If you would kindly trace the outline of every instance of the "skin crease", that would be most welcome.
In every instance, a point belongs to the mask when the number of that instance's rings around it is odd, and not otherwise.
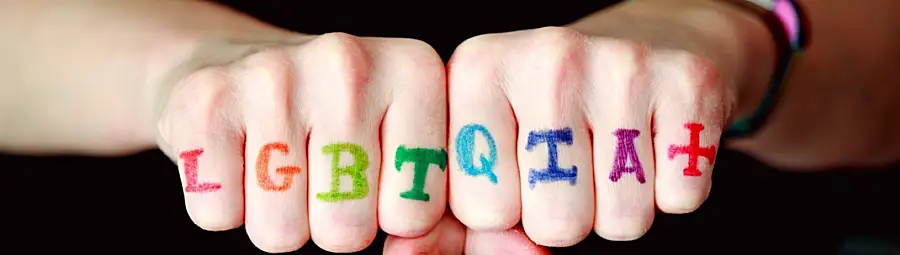
[[[88,2],[51,3],[35,1],[3,1],[0,6],[0,56],[0,105],[0,151],[19,154],[75,154],[108,156],[123,155],[156,147],[154,124],[163,97],[177,80],[204,66],[230,62],[274,44],[296,44],[306,41],[308,36],[289,33],[214,4],[184,1],[129,1],[99,4]],[[807,171],[843,166],[876,166],[897,160],[900,155],[900,135],[896,134],[900,118],[900,87],[895,85],[900,73],[894,72],[900,65],[900,53],[893,45],[900,44],[897,32],[900,19],[890,11],[900,9],[900,2],[891,0],[847,1],[802,0],[813,23],[813,43],[793,73],[779,109],[757,137],[727,144],[733,148],[746,152],[774,166],[790,170]],[[740,44],[766,45],[768,37],[750,17],[724,5],[704,0],[686,1],[646,0],[639,3],[624,4],[593,14],[569,26],[586,34],[634,38],[648,43],[670,41],[665,47],[685,47],[716,61],[724,71],[747,78],[739,89],[737,115],[745,112],[757,102],[771,68],[765,46],[757,47]],[[639,32],[628,33],[610,28],[616,24],[641,19],[651,26],[653,18],[683,21],[669,23],[675,25],[692,24],[712,31],[694,31],[703,35],[742,39],[725,41],[728,46],[712,47],[677,45],[679,41],[657,33]],[[744,48],[745,60],[715,51],[729,47]],[[105,25],[93,36],[74,36],[83,26]],[[109,62],[122,63],[114,70],[103,70],[103,75],[82,75],[94,72]],[[88,102],[102,102],[122,107],[104,107],[71,98],[89,98]],[[676,15],[677,10],[690,10],[710,15]],[[114,31],[150,31],[124,37]],[[132,138],[101,143],[83,141],[103,141],[110,136]],[[443,228],[449,233],[461,234],[460,228]],[[467,254],[479,254],[477,248],[466,247]],[[41,33],[25,33],[21,31],[53,31]],[[66,41],[65,47],[50,42]],[[726,24],[721,27],[697,24]],[[40,134],[54,133],[53,138]],[[64,11],[70,15],[53,15]],[[182,24],[197,24],[193,28]]]

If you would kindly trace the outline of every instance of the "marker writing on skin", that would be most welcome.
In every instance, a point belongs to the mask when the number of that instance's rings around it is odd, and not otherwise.
[[[640,135],[640,131],[635,129],[618,129],[613,133],[617,138],[617,144],[615,150],[615,157],[612,170],[610,173],[609,178],[612,182],[618,182],[626,173],[630,173],[634,174],[638,182],[642,184],[646,182],[645,175],[634,144],[634,140]],[[631,166],[626,165],[630,162]]]
[[[711,166],[714,163],[717,151],[715,145],[711,145],[707,147],[700,147],[700,132],[705,129],[704,125],[697,123],[688,123],[683,126],[690,131],[690,140],[689,144],[684,146],[670,145],[668,152],[668,158],[673,161],[676,156],[683,154],[688,156],[688,163],[687,167],[683,169],[683,175],[688,176],[697,177],[702,175],[701,171],[698,168],[698,162],[700,157],[706,158]]]
[[[288,145],[284,143],[274,142],[276,143],[268,143],[261,148],[256,162],[257,185],[265,191],[284,191],[288,189],[292,186],[293,177],[301,172],[300,168],[296,166],[284,166],[276,168],[274,172],[282,177],[279,185],[273,181],[269,174],[269,163],[272,151],[277,151],[285,155],[290,152]]]
[[[402,145],[396,149],[395,165],[396,171],[402,171],[402,166],[408,162],[413,163],[413,181],[411,189],[400,194],[400,197],[413,200],[426,201],[430,201],[430,195],[424,191],[426,179],[430,165],[436,165],[443,172],[447,165],[447,152],[442,149],[416,148],[408,148]]]
[[[185,151],[179,154],[179,158],[183,161],[184,172],[186,183],[184,190],[185,192],[194,193],[203,193],[218,191],[223,186],[219,183],[205,182],[200,182],[198,177],[199,157],[203,154],[204,150],[202,149],[198,149]]]
[[[350,200],[356,200],[364,198],[369,194],[369,186],[365,170],[369,167],[368,155],[362,147],[358,145],[350,143],[337,143],[324,146],[322,150],[323,154],[332,155],[331,168],[332,172],[330,188],[330,192],[322,192],[315,195],[318,199],[325,202],[338,202]],[[350,192],[340,192],[340,176],[348,176],[351,178],[352,188]],[[342,152],[348,152],[354,158],[353,163],[349,166],[341,167],[340,162]]]
[[[465,126],[460,130],[455,142],[457,162],[462,170],[469,176],[486,176],[492,184],[498,184],[498,178],[494,172],[497,159],[497,147],[491,133],[484,126],[477,124],[470,124]],[[480,167],[475,165],[474,157],[475,155],[475,140],[477,132],[481,134],[487,142],[488,148],[488,157],[483,154],[479,154]]]
[[[533,131],[529,132],[526,148],[525,149],[530,152],[539,144],[546,143],[548,150],[548,164],[546,169],[529,169],[528,180],[530,189],[534,189],[537,182],[546,182],[567,181],[572,185],[576,184],[578,167],[574,165],[569,169],[560,168],[558,161],[558,144],[573,145],[573,134],[572,129],[567,127],[562,129]]]

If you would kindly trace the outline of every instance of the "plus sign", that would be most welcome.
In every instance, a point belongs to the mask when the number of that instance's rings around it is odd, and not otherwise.
[[[690,144],[683,146],[670,145],[668,152],[668,158],[671,160],[680,154],[688,154],[688,166],[683,171],[683,176],[702,176],[697,166],[698,164],[699,157],[707,158],[711,166],[715,160],[716,152],[716,147],[713,145],[706,147],[700,147],[700,139],[699,135],[700,131],[704,130],[704,125],[697,123],[688,123],[683,126],[690,131]]]

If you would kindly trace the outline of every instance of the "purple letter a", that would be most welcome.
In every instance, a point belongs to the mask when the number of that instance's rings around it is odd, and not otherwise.
[[[640,135],[640,131],[633,129],[618,129],[613,133],[618,139],[615,151],[615,157],[612,170],[609,176],[610,181],[616,182],[626,173],[634,173],[638,182],[642,184],[645,183],[645,176],[634,145],[634,139]],[[632,165],[627,168],[626,163],[630,160],[631,164]]]

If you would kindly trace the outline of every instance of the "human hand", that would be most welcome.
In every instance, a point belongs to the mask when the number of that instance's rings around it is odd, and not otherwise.
[[[651,227],[656,207],[667,213],[687,213],[699,208],[710,192],[712,168],[722,132],[731,116],[736,95],[730,77],[723,77],[720,67],[706,56],[681,48],[663,48],[625,37],[594,36],[559,26],[480,36],[468,40],[458,47],[447,67],[450,102],[450,206],[458,219],[474,231],[496,231],[513,227],[521,219],[525,234],[536,243],[545,246],[571,246],[584,239],[592,229],[602,237],[612,240],[632,240],[640,237]]]
[[[187,210],[192,220],[203,229],[215,231],[232,229],[244,224],[251,241],[266,252],[286,252],[298,249],[310,238],[320,247],[331,252],[351,252],[364,249],[371,243],[379,226],[390,234],[401,237],[423,236],[439,222],[446,208],[446,102],[444,68],[437,54],[425,43],[409,39],[361,38],[339,33],[308,37],[302,44],[269,47],[228,65],[206,67],[191,74],[172,89],[159,122],[159,145],[178,165],[182,176]]]

